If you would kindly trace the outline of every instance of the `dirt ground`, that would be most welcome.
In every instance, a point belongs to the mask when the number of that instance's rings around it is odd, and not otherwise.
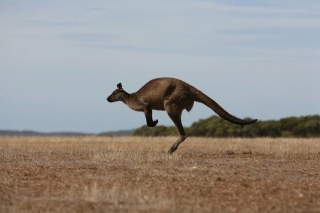
[[[246,139],[233,138],[225,139],[201,138],[188,138],[171,156],[167,151],[176,138],[172,137],[151,138],[145,137],[0,137],[0,212],[189,212],[320,212],[320,139],[274,139],[268,138]]]

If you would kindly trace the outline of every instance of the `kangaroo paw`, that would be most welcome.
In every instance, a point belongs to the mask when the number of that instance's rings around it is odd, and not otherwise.
[[[153,121],[146,124],[150,127],[152,127],[156,126],[156,125],[158,122],[158,120]]]

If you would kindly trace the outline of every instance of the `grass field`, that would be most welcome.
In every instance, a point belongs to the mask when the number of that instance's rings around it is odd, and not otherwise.
[[[247,212],[320,212],[320,139],[274,139],[268,138],[246,139],[233,138],[225,139],[199,138],[189,138],[170,156],[167,151],[176,138],[172,137],[151,138],[143,137],[0,137],[0,212]]]

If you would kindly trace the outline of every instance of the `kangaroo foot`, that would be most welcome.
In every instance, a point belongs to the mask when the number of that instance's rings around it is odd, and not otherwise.
[[[169,154],[171,154],[178,148],[174,147],[170,147],[170,149],[168,151]]]
[[[180,143],[181,143],[188,137],[185,135],[181,135],[180,137],[172,146],[168,151],[169,154],[171,154],[175,151],[176,151]]]

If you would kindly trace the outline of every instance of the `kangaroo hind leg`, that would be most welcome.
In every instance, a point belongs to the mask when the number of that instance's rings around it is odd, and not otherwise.
[[[167,106],[165,108],[169,116],[174,123],[180,135],[180,137],[171,147],[168,151],[169,154],[171,154],[178,148],[179,144],[183,142],[187,137],[187,136],[182,125],[181,121],[181,117],[182,111],[174,107],[168,106],[168,103]]]

